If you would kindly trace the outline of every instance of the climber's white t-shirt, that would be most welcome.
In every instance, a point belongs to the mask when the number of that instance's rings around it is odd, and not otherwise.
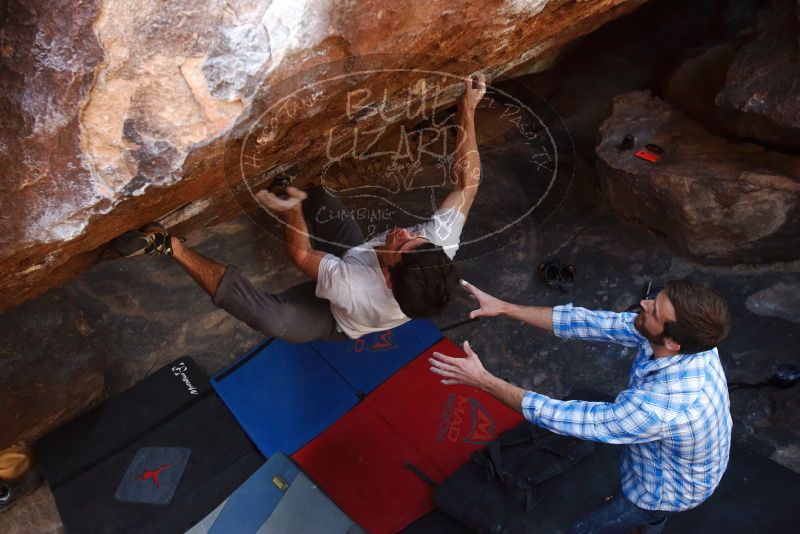
[[[393,328],[410,320],[401,310],[391,290],[387,287],[374,247],[385,244],[387,231],[365,243],[350,249],[340,258],[331,254],[324,256],[320,263],[316,289],[316,296],[329,300],[332,314],[341,330],[353,340],[365,334]],[[459,238],[465,222],[465,215],[455,208],[436,211],[429,221],[407,228],[411,232],[441,247],[452,260],[459,246]]]

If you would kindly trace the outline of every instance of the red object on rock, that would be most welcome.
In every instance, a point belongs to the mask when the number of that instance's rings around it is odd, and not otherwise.
[[[661,156],[647,150],[640,150],[635,152],[635,156],[641,159],[645,160],[649,162],[654,163],[660,160]]]

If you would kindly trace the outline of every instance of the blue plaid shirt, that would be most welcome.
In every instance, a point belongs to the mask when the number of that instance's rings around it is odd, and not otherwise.
[[[631,371],[629,387],[618,395],[613,403],[557,400],[529,391],[522,400],[522,411],[527,420],[557,433],[595,441],[624,445],[620,469],[622,490],[625,496],[639,507],[651,510],[680,511],[695,507],[709,497],[717,486],[728,464],[732,423],[726,381],[716,348],[700,353],[651,359],[653,352],[649,341],[634,328],[635,314],[585,310],[568,304],[553,309],[553,330],[558,337],[611,342],[638,349]]]

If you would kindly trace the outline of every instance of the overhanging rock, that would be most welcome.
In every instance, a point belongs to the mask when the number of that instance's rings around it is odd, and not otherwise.
[[[232,146],[239,149],[248,131],[242,118],[253,118],[274,100],[281,80],[308,87],[321,74],[320,65],[332,62],[347,70],[347,57],[380,56],[380,71],[371,75],[370,84],[384,89],[391,102],[428,93],[429,83],[407,69],[465,75],[473,68],[483,69],[490,81],[518,69],[534,69],[552,59],[566,44],[642,4],[644,0],[528,1],[478,1],[456,7],[452,2],[436,0],[404,6],[368,0],[343,4],[329,0],[278,0],[260,3],[237,0],[193,0],[125,2],[121,0],[39,1],[13,0],[4,4],[0,71],[2,78],[0,141],[0,201],[0,312],[66,281],[102,257],[109,241],[124,231],[165,216],[182,231],[226,219],[241,209],[235,197],[244,192],[225,175]],[[265,172],[289,161],[302,167],[301,184],[316,180],[330,146],[325,133],[354,119],[331,109],[344,109],[353,79],[330,85],[325,102],[311,102],[275,137],[266,136],[263,158],[241,180],[255,186],[268,177]],[[452,104],[456,91],[442,91],[440,105]],[[360,103],[368,114],[380,100]]]

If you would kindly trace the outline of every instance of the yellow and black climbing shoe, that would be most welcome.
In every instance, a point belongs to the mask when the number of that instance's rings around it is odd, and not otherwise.
[[[140,229],[127,232],[113,241],[113,247],[121,256],[126,257],[161,254],[169,256],[173,253],[171,240],[172,236],[158,223],[150,222]]]

